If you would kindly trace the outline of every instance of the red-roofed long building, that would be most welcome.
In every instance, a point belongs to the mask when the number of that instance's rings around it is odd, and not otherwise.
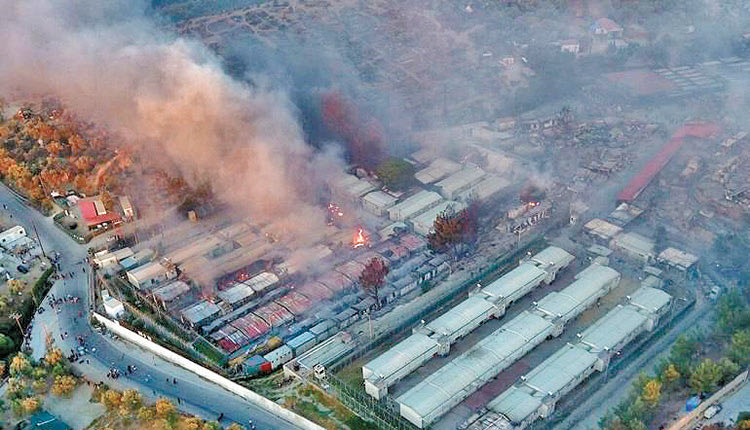
[[[676,131],[670,139],[647,163],[631,180],[624,188],[618,196],[618,204],[623,202],[632,203],[671,159],[685,142],[684,138],[688,137],[701,138],[708,138],[718,132],[718,124],[711,122],[695,123],[687,124]]]

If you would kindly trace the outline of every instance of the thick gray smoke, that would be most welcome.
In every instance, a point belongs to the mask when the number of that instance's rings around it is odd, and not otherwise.
[[[0,0],[3,12],[0,16],[0,90],[3,94],[53,95],[82,117],[108,127],[136,146],[143,157],[166,157],[165,162],[178,166],[186,178],[209,178],[217,195],[255,218],[280,224],[279,228],[295,234],[324,224],[324,213],[314,206],[315,191],[323,176],[340,171],[340,158],[334,154],[314,150],[304,142],[294,109],[284,93],[257,85],[252,87],[231,79],[221,68],[217,59],[200,44],[162,32],[146,15],[146,3],[139,1]]]

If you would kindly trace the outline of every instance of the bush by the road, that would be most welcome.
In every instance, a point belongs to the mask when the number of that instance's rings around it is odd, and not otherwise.
[[[32,293],[37,301],[41,301],[45,296],[51,287],[53,283],[49,282],[49,278],[54,271],[54,267],[49,267],[41,276],[33,286]]]

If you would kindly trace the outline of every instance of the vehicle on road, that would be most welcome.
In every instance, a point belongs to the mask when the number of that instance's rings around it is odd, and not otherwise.
[[[718,404],[714,404],[710,406],[705,410],[703,415],[705,419],[710,419],[714,417],[717,413],[721,411],[722,407]]]

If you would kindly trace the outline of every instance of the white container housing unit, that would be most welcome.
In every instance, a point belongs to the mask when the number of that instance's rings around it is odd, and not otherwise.
[[[447,199],[454,199],[458,198],[460,194],[480,182],[485,177],[486,173],[479,167],[467,167],[436,183],[435,186],[440,190],[440,194]]]
[[[362,204],[365,210],[375,215],[380,216],[386,215],[388,209],[392,207],[397,203],[398,199],[382,191],[375,191],[370,193],[369,193],[362,198]]]
[[[403,221],[415,216],[436,206],[444,199],[436,192],[423,190],[388,209],[389,218],[394,221]]]
[[[429,323],[416,327],[413,334],[362,367],[363,376],[366,392],[375,398],[379,399],[386,395],[390,387],[418,368],[437,354],[444,355],[448,353],[452,344],[475,329],[488,319],[501,317],[511,303],[519,299],[541,284],[549,274],[535,265],[527,262],[519,266],[488,285],[472,293],[468,298]],[[556,265],[555,271],[564,266]]]
[[[548,294],[540,303],[529,311],[524,311],[406,392],[397,399],[401,415],[419,428],[425,428],[539,344],[549,337],[559,335],[562,331],[564,323],[576,317],[619,282],[620,274],[611,268],[602,266],[598,272],[576,281],[561,291]]]
[[[538,418],[547,418],[552,414],[559,399],[576,387],[595,371],[605,371],[612,357],[638,336],[655,328],[648,322],[668,311],[671,305],[671,297],[665,292],[648,287],[641,287],[632,295],[630,303],[617,306],[579,335],[577,342],[565,345],[488,404],[485,413],[478,417],[473,417],[465,428],[472,430],[520,430],[525,428]],[[640,300],[653,300],[653,306],[646,308],[641,303],[637,305],[632,302],[632,297],[636,297]]]

